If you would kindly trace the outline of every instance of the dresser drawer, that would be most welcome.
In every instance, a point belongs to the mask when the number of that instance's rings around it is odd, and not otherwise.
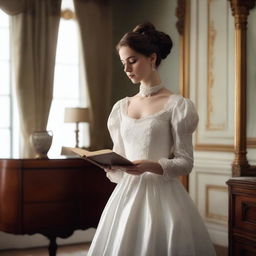
[[[231,253],[230,255],[235,256],[255,256],[256,254],[256,247],[255,242],[250,240],[246,240],[242,241],[243,240],[237,239],[235,237]]]
[[[35,170],[31,169],[24,172],[23,181],[23,198],[24,202],[40,202],[51,201],[70,200],[79,197],[79,189],[80,191],[79,181],[81,177],[81,171],[78,169],[50,169],[52,170],[46,169]]]
[[[245,229],[249,231],[256,232],[256,198],[254,197],[247,196],[243,195],[237,195],[235,196],[234,205],[234,224],[235,228]]]

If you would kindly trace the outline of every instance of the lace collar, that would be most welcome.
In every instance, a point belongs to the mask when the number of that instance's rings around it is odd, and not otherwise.
[[[141,84],[140,87],[139,94],[143,97],[148,97],[152,95],[157,93],[158,92],[163,88],[165,87],[162,84],[154,86],[148,86]]]

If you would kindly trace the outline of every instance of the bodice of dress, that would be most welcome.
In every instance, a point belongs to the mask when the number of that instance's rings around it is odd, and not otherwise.
[[[127,113],[129,98],[127,97],[119,101],[114,105],[108,120],[108,126],[113,143],[113,151],[117,152],[132,161],[146,159],[159,162],[164,171],[163,178],[168,179],[181,175],[189,174],[193,166],[193,155],[192,134],[196,128],[198,121],[198,115],[193,103],[189,100],[179,95],[171,95],[163,109],[158,112],[139,119],[134,119],[128,116]],[[118,182],[122,177],[122,172],[108,173],[108,177],[114,182]]]
[[[147,159],[155,161],[159,161],[162,157],[169,158],[172,150],[173,141],[170,124],[170,116],[168,112],[165,107],[160,111],[152,115],[147,116],[143,118],[137,119],[130,118],[127,114],[127,110],[129,98],[125,98],[121,103],[121,107],[122,121],[120,125],[120,131],[122,139],[123,139],[125,156],[132,161],[136,160]],[[169,103],[170,99],[166,105],[169,109]]]

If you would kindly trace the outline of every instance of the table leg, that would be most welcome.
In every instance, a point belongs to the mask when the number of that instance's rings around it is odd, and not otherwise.
[[[57,248],[56,237],[54,236],[50,236],[52,237],[48,237],[48,238],[50,241],[49,247],[48,248],[49,256],[56,256]]]

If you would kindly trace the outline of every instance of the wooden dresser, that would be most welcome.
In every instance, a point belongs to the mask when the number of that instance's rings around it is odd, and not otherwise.
[[[229,256],[256,256],[256,177],[240,177],[231,179],[227,182],[229,189]]]
[[[108,180],[103,170],[88,163],[84,160],[76,158],[72,159],[0,159],[0,230],[4,232],[16,234],[29,234],[40,233],[49,238],[50,242],[49,249],[49,255],[56,255],[57,246],[56,241],[56,237],[66,238],[72,234],[77,229],[86,229],[92,227],[97,227],[98,222],[104,207],[115,185]]]

